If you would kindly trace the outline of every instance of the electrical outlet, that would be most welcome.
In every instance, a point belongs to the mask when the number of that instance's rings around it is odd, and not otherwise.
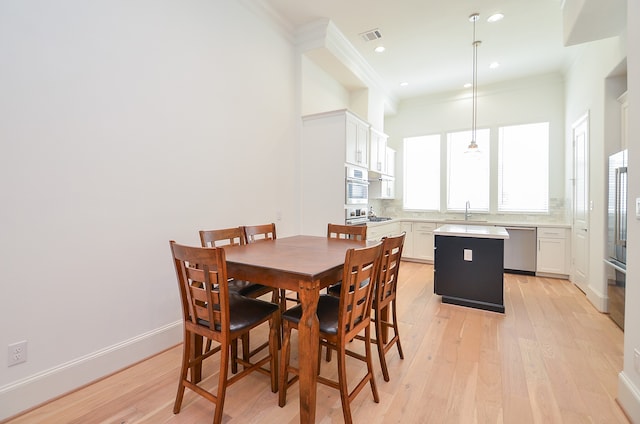
[[[635,348],[634,351],[634,367],[636,372],[639,373],[640,373],[640,350],[637,348]]]
[[[11,344],[8,347],[8,366],[12,366],[21,363],[26,362],[27,358],[27,340]]]
[[[470,249],[463,249],[463,260],[466,261],[473,261],[472,256],[472,250]]]

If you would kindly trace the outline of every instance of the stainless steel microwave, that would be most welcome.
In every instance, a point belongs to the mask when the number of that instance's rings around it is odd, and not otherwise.
[[[368,173],[367,169],[350,165],[346,165],[345,194],[345,204],[350,205],[362,205],[368,203],[368,189],[369,185],[368,178]]]

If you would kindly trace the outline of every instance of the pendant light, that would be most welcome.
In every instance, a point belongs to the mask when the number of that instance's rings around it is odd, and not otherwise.
[[[472,73],[473,73],[472,80],[472,120],[471,141],[466,152],[473,153],[480,153],[478,145],[476,141],[477,127],[477,53],[478,47],[482,42],[476,39],[476,22],[479,18],[479,13],[474,13],[469,16],[469,21],[473,23],[473,50]]]

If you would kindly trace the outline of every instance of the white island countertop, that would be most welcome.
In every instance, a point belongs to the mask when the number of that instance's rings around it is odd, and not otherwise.
[[[434,235],[461,237],[483,238],[502,239],[508,239],[509,237],[508,231],[504,227],[494,226],[473,225],[451,224],[446,224],[439,227],[434,230]]]

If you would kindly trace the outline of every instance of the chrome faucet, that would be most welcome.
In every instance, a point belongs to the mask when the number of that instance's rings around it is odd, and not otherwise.
[[[465,221],[467,221],[471,216],[471,214],[469,210],[470,208],[470,202],[468,201],[466,201],[465,208]]]

